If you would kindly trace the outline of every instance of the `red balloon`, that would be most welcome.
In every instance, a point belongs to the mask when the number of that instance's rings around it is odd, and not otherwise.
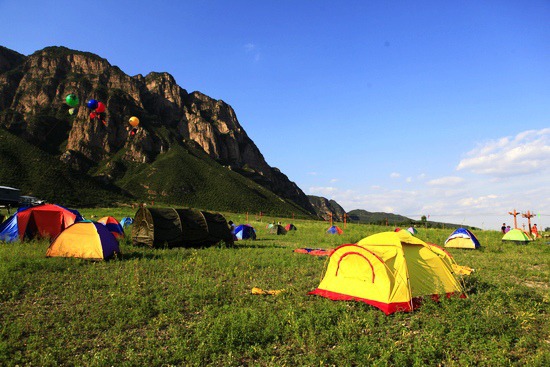
[[[96,118],[97,116],[95,112],[91,112],[89,116],[92,120]]]
[[[102,113],[104,112],[106,107],[102,102],[98,102],[98,107],[97,105],[96,112],[98,113]]]

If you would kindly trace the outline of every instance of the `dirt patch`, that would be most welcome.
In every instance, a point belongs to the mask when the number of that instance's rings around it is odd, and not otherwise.
[[[527,286],[531,288],[546,289],[550,288],[550,286],[548,283],[535,281],[523,281],[522,283]]]

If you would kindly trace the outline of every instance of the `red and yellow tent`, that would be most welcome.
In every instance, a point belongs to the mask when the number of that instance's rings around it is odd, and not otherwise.
[[[413,236],[407,230],[397,232],[384,232],[367,237],[355,244],[346,244],[338,247],[332,254],[323,279],[318,288],[309,293],[335,300],[352,300],[361,301],[374,306],[389,314],[399,311],[412,311],[418,304],[417,300],[425,296],[432,296],[457,294],[463,297],[463,288],[455,275],[468,274],[471,269],[457,265],[447,252],[436,246],[428,244]]]

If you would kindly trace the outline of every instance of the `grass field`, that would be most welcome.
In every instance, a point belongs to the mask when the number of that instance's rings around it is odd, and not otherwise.
[[[282,218],[248,218],[258,233],[258,241],[238,241],[234,247],[218,246],[201,249],[152,249],[132,246],[130,239],[121,241],[122,257],[106,262],[94,262],[77,259],[46,258],[47,240],[8,244],[0,243],[0,365],[7,366],[323,366],[550,366],[550,245],[543,239],[523,246],[501,243],[499,231],[476,232],[483,247],[480,251],[450,249],[459,264],[474,267],[475,273],[464,280],[468,299],[445,299],[438,303],[427,301],[417,311],[386,316],[380,310],[360,302],[337,302],[306,294],[320,284],[326,259],[292,252],[299,247],[332,248],[392,228],[349,223],[342,236],[324,234],[328,223],[300,220],[292,221],[299,229],[284,236],[269,235],[265,227],[270,220],[290,222]],[[416,237],[441,245],[452,230],[421,229]],[[134,216],[128,209],[95,209],[81,212],[86,216]],[[276,296],[251,295],[252,287],[284,291]],[[245,222],[245,215],[226,214],[226,218],[238,224]]]

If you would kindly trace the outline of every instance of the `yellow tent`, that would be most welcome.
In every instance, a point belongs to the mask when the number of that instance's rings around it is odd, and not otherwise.
[[[71,257],[98,260],[102,260],[110,258],[120,253],[118,242],[112,233],[101,223],[86,221],[77,222],[68,227],[55,238],[48,248],[46,254],[47,257]]]
[[[335,250],[331,256],[325,275],[318,288],[309,293],[326,297],[333,300],[353,300],[362,301],[379,308],[387,314],[399,311],[412,311],[418,304],[419,297],[457,294],[464,298],[463,289],[455,275],[470,273],[471,269],[457,265],[449,254],[438,246],[426,243],[411,235],[407,230],[397,232],[384,232],[367,237],[355,244],[342,245]]]

